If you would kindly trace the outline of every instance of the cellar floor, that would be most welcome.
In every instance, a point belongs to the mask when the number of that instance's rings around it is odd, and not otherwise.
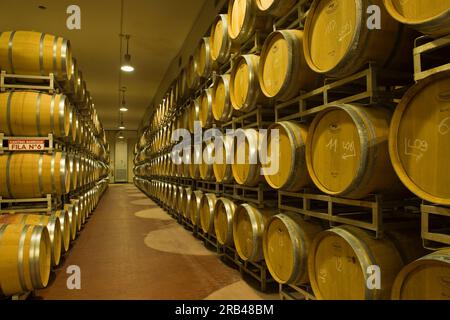
[[[82,299],[94,300],[125,299],[178,299],[194,300],[205,299],[222,299],[226,300],[237,299],[278,299],[278,293],[263,294],[254,289],[252,285],[242,280],[238,271],[222,263],[214,252],[208,250],[186,230],[136,188],[132,185],[111,185],[58,269],[48,288],[37,292],[35,299],[67,300]],[[71,266],[79,266],[81,289],[73,288],[77,283],[75,275],[67,273]]]

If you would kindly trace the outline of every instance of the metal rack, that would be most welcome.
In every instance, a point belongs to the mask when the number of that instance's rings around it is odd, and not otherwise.
[[[440,206],[424,202],[421,206],[422,222],[421,224],[424,247],[431,250],[438,250],[450,246],[450,208],[445,206]],[[433,220],[437,220],[437,224],[436,227]]]
[[[440,57],[433,54],[436,51],[442,49],[450,50],[450,35],[437,39],[434,39],[424,36],[418,38],[415,43],[415,47],[413,51],[414,59],[414,77],[415,81],[419,81],[429,76],[439,72],[450,70],[450,62],[447,55],[447,59],[443,59]],[[431,59],[434,60],[438,60],[438,66],[434,61],[434,66],[426,68],[426,62]]]
[[[289,284],[279,284],[279,288],[280,298],[282,300],[316,300],[316,297],[314,295],[311,287],[307,285],[298,285],[300,286]]]

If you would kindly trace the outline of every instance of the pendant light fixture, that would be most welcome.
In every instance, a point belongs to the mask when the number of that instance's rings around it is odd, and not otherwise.
[[[124,54],[124,59],[122,63],[121,70],[125,72],[132,72],[134,71],[134,67],[131,64],[131,56],[129,53],[129,43],[130,35],[122,35],[126,38],[127,46],[127,50],[125,56]]]
[[[122,101],[121,106],[119,110],[122,112],[127,112],[128,110],[127,106],[126,105],[125,97],[126,87],[122,87],[121,92],[122,90]]]

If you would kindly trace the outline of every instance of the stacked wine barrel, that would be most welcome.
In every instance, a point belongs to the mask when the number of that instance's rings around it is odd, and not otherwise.
[[[54,149],[49,151],[6,151],[0,154],[0,197],[14,205],[2,204],[1,209],[15,214],[0,214],[0,296],[18,295],[46,287],[52,268],[60,264],[61,256],[67,252],[108,186],[109,162],[109,148],[104,130],[76,60],[73,56],[70,41],[53,35],[31,31],[9,31],[0,33],[0,69],[7,75],[14,75],[19,87],[0,92],[0,131],[7,140],[53,139]],[[47,81],[53,77],[55,87],[52,91],[36,90],[43,80],[42,76],[47,77]],[[44,214],[42,207],[37,205],[44,199],[46,204],[49,196],[52,204]],[[28,85],[34,86],[33,90],[24,89]]]
[[[276,281],[282,284],[311,287],[317,299],[449,299],[448,281],[450,270],[447,250],[428,254],[422,245],[420,231],[406,225],[397,231],[387,232],[379,240],[363,229],[345,225],[330,228],[329,223],[276,208],[262,207],[225,197],[219,193],[196,190],[194,181],[251,187],[266,186],[277,192],[301,194],[306,190],[338,198],[365,201],[376,196],[401,202],[415,196],[444,208],[450,206],[450,174],[447,169],[450,158],[450,72],[440,72],[412,85],[414,40],[423,34],[436,38],[449,35],[450,4],[440,1],[361,0],[357,1],[319,0],[309,1],[281,0],[230,0],[227,13],[218,15],[213,22],[209,37],[203,38],[187,64],[154,111],[136,149],[135,184],[164,208],[188,221],[203,233],[215,236],[219,245],[233,247],[242,260],[265,264]],[[306,116],[276,121],[267,128],[255,125],[238,130],[243,138],[238,140],[233,136],[198,143],[194,134],[212,128],[226,130],[232,123],[239,128],[236,118],[261,109],[274,112],[273,105],[298,103],[298,96],[320,88],[326,83],[348,80],[369,67],[381,71],[376,90],[380,95],[394,87],[410,88],[400,101],[387,99],[388,103],[331,103]],[[296,10],[307,12],[299,18],[304,27],[297,29],[272,29]],[[258,156],[261,136],[258,129],[269,129],[267,144],[269,162],[262,162]],[[369,4],[380,7],[381,28],[368,28],[371,18]],[[381,273],[379,285],[367,286],[378,266]],[[245,157],[236,165],[236,150],[242,151]],[[262,48],[252,46],[262,37],[264,41]],[[358,92],[349,90],[348,97]]]

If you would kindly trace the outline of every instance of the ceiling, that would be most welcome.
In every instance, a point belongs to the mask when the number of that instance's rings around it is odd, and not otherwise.
[[[52,0],[0,0],[0,31],[17,30],[32,30],[60,35],[71,40],[73,54],[77,60],[104,127],[108,130],[117,129],[119,113],[120,43],[121,0]],[[124,114],[124,122],[127,129],[136,130],[171,62],[180,50],[202,7],[207,0],[124,0],[124,24],[123,33],[131,35],[130,44],[130,51],[135,72],[128,74],[122,72],[122,85],[127,87],[126,101],[129,111]],[[68,30],[66,26],[67,6],[77,4],[81,10],[81,30]],[[39,5],[45,6],[46,10],[38,9]]]

